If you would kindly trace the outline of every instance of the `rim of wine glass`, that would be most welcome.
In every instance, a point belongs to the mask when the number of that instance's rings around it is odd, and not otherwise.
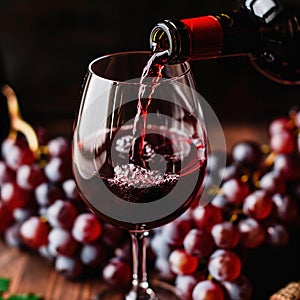
[[[130,81],[135,78],[131,78],[126,80],[120,80],[110,79],[103,76],[98,75],[93,69],[92,66],[96,62],[105,59],[109,57],[125,55],[130,54],[149,54],[149,59],[152,52],[150,51],[120,51],[122,52],[117,52],[108,54],[98,57],[90,62],[88,66],[88,70],[89,72],[97,77],[110,82],[120,83],[124,84],[133,85],[140,85],[140,82],[136,82]],[[178,63],[177,65],[184,65],[186,66],[186,70],[185,70],[181,73],[175,76],[168,78],[163,78],[163,82],[166,82],[175,81],[181,78],[191,71],[191,69],[190,64],[186,61],[182,63]],[[143,85],[148,85],[147,83],[143,83]],[[144,69],[141,69],[141,75],[143,70]],[[171,65],[175,65],[177,64],[173,64]],[[148,84],[151,85],[151,83]]]

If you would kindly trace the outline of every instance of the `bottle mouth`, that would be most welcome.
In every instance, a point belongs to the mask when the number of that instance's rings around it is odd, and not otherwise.
[[[184,25],[184,24],[177,20],[172,21],[170,20],[165,20],[157,24],[152,30],[150,34],[150,47],[153,52],[162,52],[166,57],[167,63],[172,64],[177,63],[181,63],[187,60],[189,53],[184,53],[184,49],[186,48],[182,43],[188,41],[188,34]]]
[[[171,31],[167,23],[164,23],[167,21],[163,21],[165,22],[158,23],[152,30],[150,34],[150,47],[152,52],[164,52],[170,57],[174,51],[174,44],[173,46]]]

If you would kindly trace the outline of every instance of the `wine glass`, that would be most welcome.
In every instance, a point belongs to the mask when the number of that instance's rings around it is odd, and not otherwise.
[[[137,51],[111,54],[96,59],[90,63],[83,87],[81,103],[75,120],[72,146],[74,176],[79,191],[83,199],[92,212],[104,221],[128,230],[132,238],[133,266],[132,289],[118,299],[136,300],[155,299],[177,299],[175,295],[171,295],[171,291],[162,293],[161,288],[154,291],[148,282],[146,268],[146,237],[151,229],[158,227],[171,221],[185,212],[199,196],[206,170],[207,152],[207,133],[199,98],[189,63],[165,65],[156,77],[145,75],[141,83],[141,75],[151,56],[150,52]],[[118,291],[108,291],[96,299],[115,299],[112,294]],[[156,65],[151,59],[152,65]]]

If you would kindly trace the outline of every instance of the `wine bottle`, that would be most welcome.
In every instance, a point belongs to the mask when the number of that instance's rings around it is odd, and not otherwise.
[[[212,59],[222,57],[247,55],[255,68],[268,78],[280,83],[294,85],[300,84],[300,10],[298,5],[291,5],[292,1],[279,2],[279,0],[245,0],[238,2],[238,7],[230,12],[178,20],[165,20],[155,25],[150,34],[150,46],[153,52],[163,51],[167,53],[166,62],[172,64],[190,60]]]

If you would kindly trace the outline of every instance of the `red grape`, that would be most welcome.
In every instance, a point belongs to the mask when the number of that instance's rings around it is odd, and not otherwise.
[[[36,249],[44,245],[48,244],[48,235],[50,231],[50,227],[47,222],[46,222],[42,219],[36,216],[32,216],[28,219],[21,225],[20,230],[21,237],[25,244],[34,249]]]
[[[207,231],[199,229],[194,228],[189,231],[184,240],[183,243],[185,251],[189,254],[197,257],[201,259],[206,257],[210,255],[211,254],[213,250],[215,245],[212,237],[210,233]]]
[[[213,205],[209,203],[205,206],[197,206],[193,211],[193,222],[195,226],[195,227],[209,231],[212,227],[214,225],[222,221],[222,212],[220,208]]]
[[[272,150],[272,151],[278,154],[288,153],[292,153],[294,151],[295,147],[295,143],[296,141],[293,132],[287,131],[281,131],[281,132],[271,135],[269,143]]]
[[[18,168],[16,175],[16,181],[18,185],[24,189],[29,190],[31,190],[35,188],[42,183],[46,181],[46,178],[43,169],[41,169],[39,165],[35,164],[31,164],[33,165],[23,165]]]
[[[192,294],[192,299],[195,300],[223,300],[224,298],[224,294],[222,289],[220,285],[217,283],[211,280],[203,280],[205,281],[200,281],[195,287]]]
[[[198,265],[198,258],[195,256],[189,254],[183,249],[179,248],[172,251],[169,257],[169,261],[171,268],[172,271],[176,274],[190,274],[194,273],[197,269]]]
[[[256,190],[250,194],[245,198],[243,206],[243,212],[248,216],[258,220],[262,220],[266,218],[270,215],[273,206],[272,202],[272,198],[268,195],[266,191],[262,190]]]
[[[78,215],[74,222],[72,230],[72,234],[76,241],[87,243],[94,241],[100,237],[102,231],[102,227],[100,223],[96,217],[93,214],[89,213],[83,213]]]
[[[258,221],[252,218],[247,218],[239,221],[238,226],[240,234],[240,239],[239,244],[244,247],[247,248],[255,248],[259,246],[264,242],[265,236],[264,232]]]
[[[27,147],[20,147],[20,146],[16,144],[9,146],[9,150],[4,157],[5,157],[5,161],[9,168],[10,168],[15,171],[21,166],[25,164],[30,165],[35,161],[35,158],[33,152]]]
[[[269,134],[271,135],[279,133],[283,131],[289,131],[293,129],[293,127],[292,123],[289,118],[285,117],[278,117],[270,122],[269,127]]]
[[[211,276],[217,280],[222,281],[231,281],[235,279],[240,275],[242,267],[241,259],[239,257],[235,252],[229,250],[221,249],[216,249],[212,254],[209,259],[208,264],[208,269]]]
[[[4,231],[10,226],[13,224],[14,220],[13,214],[11,210],[4,202],[0,200],[0,233]]]
[[[188,275],[178,275],[175,280],[176,293],[177,293],[181,300],[188,300],[192,299],[193,290],[198,283],[198,282],[202,281],[206,279],[205,274],[204,274],[200,272],[198,272]]]
[[[238,178],[233,178],[224,182],[221,187],[222,194],[225,196],[229,203],[231,203],[237,206],[241,205],[243,202],[245,197],[249,194],[250,190],[249,185],[245,182]]]
[[[226,221],[224,221],[224,222],[216,224],[212,227],[211,234],[217,247],[222,248],[229,249],[233,248],[237,245],[239,241],[240,235],[238,228],[233,223]]]
[[[7,182],[2,185],[1,190],[1,198],[4,203],[11,209],[20,208],[25,206],[29,203],[30,199],[30,192],[18,186],[16,182]]]
[[[0,186],[6,182],[9,182],[14,180],[15,178],[15,172],[8,167],[4,161],[0,161]]]

